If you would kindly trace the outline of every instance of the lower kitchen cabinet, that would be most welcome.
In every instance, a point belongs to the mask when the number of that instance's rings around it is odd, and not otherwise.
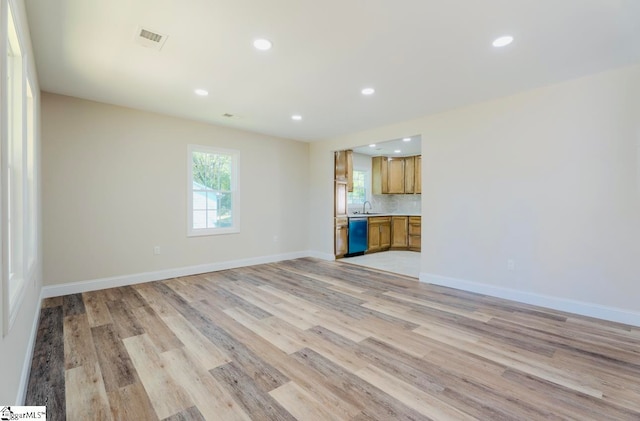
[[[367,253],[388,250],[391,245],[391,217],[370,217],[368,221],[368,244]]]
[[[391,219],[391,235],[392,237],[391,248],[406,249],[408,246],[408,216],[393,216]]]
[[[390,250],[404,250],[421,251],[421,216],[368,216],[368,231],[367,248],[366,253],[372,253]],[[348,248],[348,217],[335,217],[335,254],[337,258],[343,257],[349,252]]]
[[[339,217],[335,219],[335,257],[343,257],[348,251],[348,217]]]
[[[421,251],[421,216],[412,216],[408,218],[408,226],[409,230],[408,234],[408,246],[410,250],[417,251]]]

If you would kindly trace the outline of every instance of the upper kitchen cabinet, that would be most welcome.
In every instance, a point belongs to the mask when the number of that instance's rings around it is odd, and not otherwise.
[[[405,164],[404,173],[404,194],[410,194],[415,193],[415,171],[416,156],[404,157],[404,166]]]
[[[421,193],[421,185],[420,181],[421,173],[421,156],[399,157],[386,157],[381,156],[372,158],[372,194],[408,194]]]
[[[388,188],[388,158],[383,156],[372,157],[372,194],[384,194],[389,193]]]
[[[388,158],[388,189],[387,193],[392,194],[401,194],[405,193],[405,158]]]
[[[421,155],[415,157],[415,176],[414,181],[415,179],[415,184],[414,193],[419,194],[421,194],[421,185],[422,163],[422,159]]]
[[[351,150],[343,150],[341,151],[336,151],[334,155],[335,157],[335,180],[340,181],[345,181],[347,184],[347,191],[352,193],[353,189],[353,159]]]

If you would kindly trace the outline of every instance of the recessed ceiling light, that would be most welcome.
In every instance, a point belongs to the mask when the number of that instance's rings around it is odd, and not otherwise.
[[[196,95],[203,96],[207,96],[209,92],[203,89],[195,89],[194,91]]]
[[[376,144],[370,144],[369,147],[371,148],[375,148],[376,146]]]
[[[403,141],[406,142],[410,142],[411,140],[411,138],[409,137],[403,138]]]
[[[375,90],[376,89],[368,87],[370,88],[366,88],[362,89],[361,93],[364,95],[371,95],[375,93]]]
[[[258,39],[254,40],[253,44],[256,49],[264,51],[268,50],[272,48],[272,44],[269,40],[265,39]]]
[[[302,117],[303,116],[295,114],[297,115],[292,115],[291,118],[293,120],[299,121],[302,120]]]
[[[401,150],[400,149],[396,149],[395,151],[394,149],[394,153],[397,153],[395,154],[400,153],[401,153]]]
[[[503,47],[508,45],[512,43],[514,39],[513,36],[507,35],[498,38],[493,41],[492,45],[495,47]]]

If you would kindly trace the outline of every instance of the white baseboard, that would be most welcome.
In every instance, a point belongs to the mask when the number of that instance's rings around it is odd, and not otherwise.
[[[15,401],[17,406],[23,406],[25,402],[30,372],[37,335],[39,318],[41,310],[43,297],[42,296],[42,288],[40,288],[38,302],[35,311],[35,315],[33,319],[29,340],[23,363],[22,371],[18,389],[18,393]]]
[[[303,252],[296,252],[221,262],[149,272],[83,281],[56,285],[51,285],[43,287],[42,297],[46,298],[79,293],[124,286],[185,276],[255,265],[262,264],[271,263],[305,257],[315,257],[312,252],[305,251]]]
[[[307,256],[323,260],[330,261],[335,261],[335,255],[327,253],[324,253],[316,251],[309,251],[307,252]]]
[[[528,304],[535,305],[552,309],[600,319],[627,324],[640,327],[640,313],[629,310],[605,306],[557,297],[543,295],[525,291],[517,290],[438,275],[426,273],[420,273],[419,280],[423,282],[481,294]]]

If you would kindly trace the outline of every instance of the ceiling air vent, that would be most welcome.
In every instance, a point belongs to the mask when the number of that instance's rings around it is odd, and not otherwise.
[[[237,121],[243,119],[243,116],[235,114],[229,113],[228,112],[226,113],[221,114],[221,117],[223,117],[223,119],[229,119],[227,120]]]
[[[158,50],[162,48],[168,36],[146,28],[138,27],[136,34],[136,42],[141,45],[148,48],[152,48]]]

